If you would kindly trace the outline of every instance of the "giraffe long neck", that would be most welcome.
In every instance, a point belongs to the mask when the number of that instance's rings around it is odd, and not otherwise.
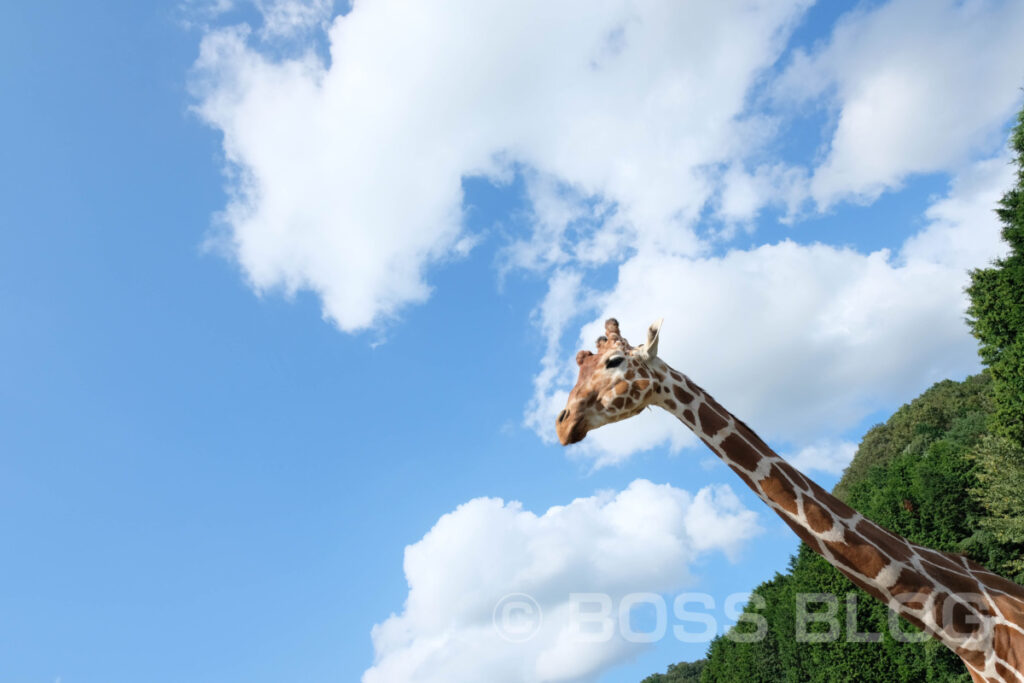
[[[960,655],[977,681],[1024,682],[1024,588],[989,571],[962,556],[932,550],[913,543],[870,521],[822,488],[773,451],[754,432],[687,377],[658,360],[652,367],[658,382],[657,403],[681,420],[815,551],[865,591]]]

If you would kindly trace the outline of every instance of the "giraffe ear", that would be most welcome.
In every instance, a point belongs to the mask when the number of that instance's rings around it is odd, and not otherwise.
[[[643,347],[644,351],[644,355],[648,358],[653,358],[657,356],[660,328],[664,318],[660,318],[649,326],[647,333],[647,340]]]

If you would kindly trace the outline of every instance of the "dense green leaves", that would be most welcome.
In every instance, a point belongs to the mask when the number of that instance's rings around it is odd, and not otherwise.
[[[983,561],[989,568],[1024,584],[1024,448],[1006,437],[986,436],[973,454],[977,463],[976,476],[979,484],[972,491],[985,513],[980,522],[981,534],[991,533],[993,538],[983,545],[994,548]]]
[[[996,410],[993,423],[995,432],[1024,446],[1024,110],[1013,133],[1011,145],[1016,154],[1017,182],[1001,199],[997,213],[1003,224],[1002,235],[1010,248],[1009,255],[995,262],[991,268],[972,270],[968,292],[971,302],[968,312],[970,327],[980,343],[979,354],[990,369],[995,383]]]
[[[962,446],[972,446],[985,431],[987,422],[993,411],[991,379],[988,373],[983,373],[959,382],[947,380],[935,384],[917,400],[900,408],[887,422],[871,428],[863,438],[855,457],[834,489],[835,495],[848,501],[850,482],[864,480],[871,469],[905,453],[919,455],[942,434],[947,440]]]
[[[701,673],[706,663],[706,660],[699,660],[695,662],[686,662],[670,665],[665,674],[654,674],[644,679],[641,683],[698,683],[701,679]]]

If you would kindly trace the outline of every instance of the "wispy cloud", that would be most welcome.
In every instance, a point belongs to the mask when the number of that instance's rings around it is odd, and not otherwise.
[[[255,4],[264,19],[260,34],[266,38],[293,38],[312,29],[325,27],[332,15],[334,0],[254,0]]]
[[[820,98],[837,109],[837,121],[825,159],[814,169],[808,192],[820,207],[829,207],[844,198],[870,202],[882,192],[899,186],[909,174],[959,170],[976,156],[978,150],[1001,144],[1000,130],[1019,105],[1024,76],[1024,5],[1014,1],[894,0],[868,10],[855,11],[840,20],[829,41],[810,52],[798,52],[775,86],[778,98],[797,102]]]

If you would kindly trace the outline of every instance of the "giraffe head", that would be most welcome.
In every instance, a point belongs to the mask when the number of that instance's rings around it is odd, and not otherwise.
[[[605,322],[605,335],[598,338],[595,353],[583,349],[576,356],[579,373],[576,384],[570,393],[566,407],[557,417],[556,429],[560,442],[564,445],[580,442],[590,430],[636,415],[657,399],[660,389],[658,377],[662,373],[651,366],[662,364],[657,358],[658,334],[662,320],[657,321],[648,328],[647,343],[634,348],[620,335],[618,322],[613,318]]]

